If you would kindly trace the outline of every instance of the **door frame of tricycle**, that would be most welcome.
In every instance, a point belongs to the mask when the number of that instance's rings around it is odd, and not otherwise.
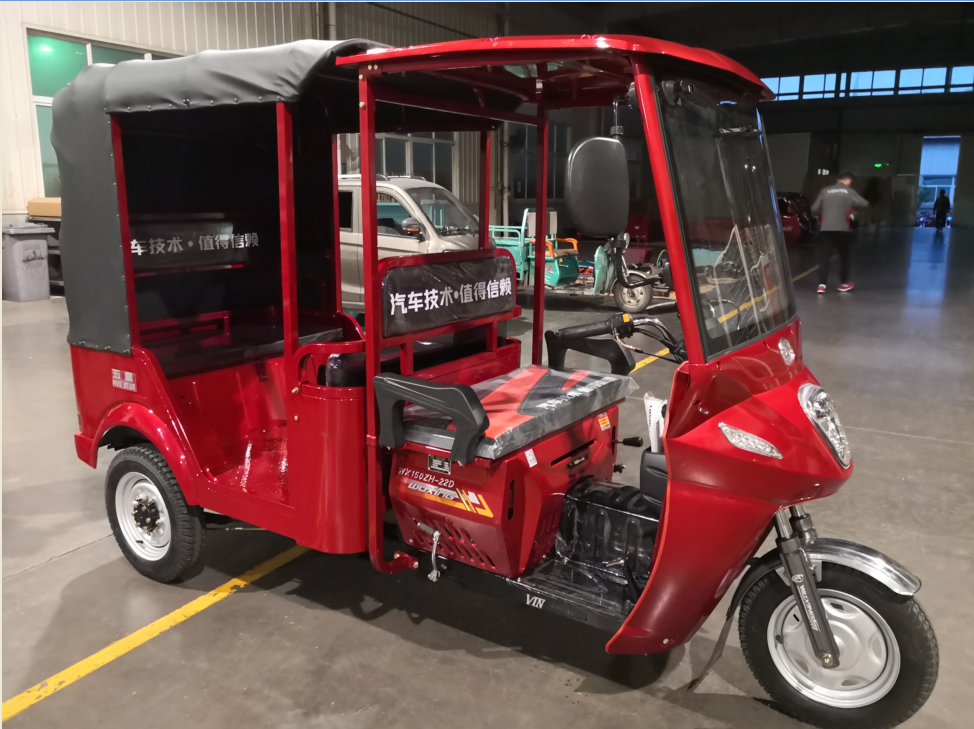
[[[416,566],[415,558],[398,552],[391,561],[385,559],[382,523],[386,505],[384,493],[373,380],[380,372],[380,354],[383,341],[382,330],[381,280],[379,274],[375,165],[376,102],[381,101],[448,112],[480,118],[479,248],[485,251],[489,248],[490,162],[492,121],[512,121],[534,125],[538,128],[537,208],[540,212],[536,242],[532,363],[541,365],[543,321],[545,228],[547,214],[548,115],[543,103],[539,104],[537,116],[490,109],[484,103],[479,107],[404,94],[377,86],[374,81],[378,76],[400,70],[418,71],[426,67],[423,62],[411,59],[407,62],[377,64],[361,62],[358,66],[362,232],[366,354],[366,457],[369,551],[372,564],[379,571],[390,574]]]

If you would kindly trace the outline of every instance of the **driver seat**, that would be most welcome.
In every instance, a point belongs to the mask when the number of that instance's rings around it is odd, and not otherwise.
[[[631,382],[629,376],[579,370],[566,372],[533,365],[475,384],[471,388],[486,412],[489,423],[475,450],[476,457],[492,460],[498,459],[601,411],[624,399],[630,392]],[[451,451],[456,434],[455,422],[447,415],[416,405],[409,405],[402,411],[405,440]]]

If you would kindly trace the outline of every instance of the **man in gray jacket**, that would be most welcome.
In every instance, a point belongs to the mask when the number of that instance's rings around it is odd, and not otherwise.
[[[811,209],[813,214],[820,216],[819,265],[819,280],[818,293],[825,293],[833,247],[837,251],[840,262],[840,276],[841,282],[838,288],[839,292],[849,292],[855,287],[851,280],[851,252],[854,236],[850,228],[850,220],[853,206],[860,207],[867,207],[869,203],[850,187],[854,176],[850,173],[842,173],[835,184],[821,190]]]

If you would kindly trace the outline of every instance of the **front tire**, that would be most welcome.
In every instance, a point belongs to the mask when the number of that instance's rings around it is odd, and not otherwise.
[[[939,656],[936,638],[926,615],[914,599],[897,595],[863,573],[845,567],[824,563],[822,580],[818,586],[839,650],[839,667],[827,670],[821,667],[814,654],[791,590],[775,572],[763,578],[750,589],[742,602],[739,624],[740,640],[746,661],[762,687],[796,719],[827,729],[882,729],[898,725],[918,711],[930,696],[938,675]]]
[[[172,582],[183,576],[197,564],[202,548],[205,526],[202,508],[188,505],[176,479],[163,456],[153,446],[141,445],[124,449],[116,455],[109,467],[106,479],[106,509],[115,540],[128,561],[140,573],[154,580],[165,583]]]
[[[623,312],[631,314],[636,314],[645,310],[652,300],[652,285],[647,285],[631,289],[625,288],[618,280],[613,287],[613,295],[616,306]],[[637,278],[636,274],[630,273],[630,277]]]

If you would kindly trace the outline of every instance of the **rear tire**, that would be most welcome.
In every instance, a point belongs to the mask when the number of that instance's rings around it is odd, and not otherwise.
[[[124,449],[116,455],[108,469],[105,495],[108,517],[116,542],[130,564],[143,575],[163,583],[173,582],[183,576],[197,564],[201,553],[205,529],[203,509],[188,505],[176,479],[163,456],[152,446],[140,445]]]
[[[613,297],[616,305],[621,311],[631,314],[636,314],[644,311],[651,302],[653,297],[651,284],[632,289],[626,289],[618,280],[613,287]],[[646,280],[640,275],[629,273],[630,278],[638,280]]]
[[[884,729],[898,725],[916,713],[929,698],[938,676],[939,656],[936,638],[925,613],[914,599],[897,595],[871,578],[855,570],[837,565],[823,564],[823,578],[818,586],[840,649],[838,668],[827,671],[817,664],[798,614],[791,590],[775,572],[763,578],[751,588],[742,601],[739,623],[740,644],[750,669],[765,690],[795,718],[825,729]]]

